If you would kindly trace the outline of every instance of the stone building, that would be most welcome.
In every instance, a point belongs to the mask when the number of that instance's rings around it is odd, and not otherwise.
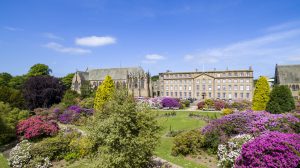
[[[150,80],[149,73],[147,73],[140,67],[134,67],[130,68],[117,68],[99,69],[95,69],[83,71],[77,71],[74,76],[72,80],[72,82],[71,89],[79,93],[81,93],[81,87],[85,81],[86,82],[90,85],[91,88],[96,88],[102,83],[104,79],[107,75],[111,76],[113,80],[115,83],[116,87],[122,86],[128,88],[129,92],[134,94],[134,96],[139,97],[151,97],[150,92],[151,94],[150,87]]]
[[[197,72],[199,71],[191,72],[172,72],[168,71],[164,73],[159,73],[160,93],[161,96],[167,96],[177,98],[195,98],[199,100],[208,98],[211,99],[223,99],[228,100],[243,99],[252,100],[253,90],[253,71],[251,67],[247,70],[230,70],[220,71],[212,70],[214,71]]]
[[[282,85],[286,85],[291,89],[293,97],[296,99],[299,99],[299,95],[300,77],[300,65],[277,65],[276,63],[275,72],[275,79],[274,83],[277,84]]]

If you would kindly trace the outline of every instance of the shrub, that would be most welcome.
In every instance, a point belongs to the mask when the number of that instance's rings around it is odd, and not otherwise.
[[[269,132],[258,137],[251,141],[243,145],[241,155],[237,159],[234,166],[238,168],[243,167],[274,167],[291,168],[295,168],[299,165],[300,159],[299,155],[300,149],[300,134],[289,134],[277,132]]]
[[[9,163],[11,167],[20,168],[26,167],[29,162],[31,158],[30,152],[31,148],[31,143],[26,140],[24,140],[19,143],[10,151],[9,162]]]
[[[242,147],[242,145],[252,139],[254,137],[248,134],[242,134],[240,135],[235,136],[229,140],[226,144],[220,144],[218,147],[218,159],[219,159],[218,163],[218,167],[229,168],[233,167],[235,159],[240,155]]]
[[[94,107],[94,98],[90,97],[88,98],[86,98],[80,101],[79,106],[80,104],[80,107],[86,108],[90,109]]]
[[[103,82],[98,88],[96,92],[96,94],[94,102],[94,109],[96,110],[100,110],[102,109],[104,104],[111,99],[113,94],[115,90],[115,87],[114,82],[110,76],[106,76]]]
[[[270,98],[269,99],[270,89],[269,84],[266,77],[261,76],[258,80],[255,85],[255,88],[252,103],[252,109],[256,111],[263,110],[265,110],[268,102]]]
[[[233,110],[229,108],[226,108],[222,110],[222,114],[224,115],[228,115],[233,113]]]
[[[79,138],[73,138],[70,143],[69,146],[70,146],[70,150],[74,153],[75,153],[75,156],[82,157],[86,156],[92,152],[93,152],[94,143],[87,137],[81,137]]]
[[[174,140],[174,144],[172,148],[172,155],[176,156],[179,155],[185,155],[183,156],[197,152],[202,146],[202,136],[200,131],[196,130],[193,130],[177,135]]]
[[[215,100],[214,103],[214,107],[215,109],[220,111],[221,110],[226,107],[226,102],[221,100]]]
[[[98,148],[99,156],[100,159],[98,167],[146,167],[150,164],[152,155],[157,143],[159,136],[159,127],[153,113],[151,113],[150,109],[136,103],[132,96],[127,94],[127,91],[117,90],[113,95],[112,99],[104,104],[102,110],[95,114],[94,120],[90,123],[89,128],[90,136],[92,140]]]
[[[231,105],[230,104],[231,108],[234,108],[238,110],[238,111],[251,110],[252,104],[250,101],[246,100],[236,100],[238,101],[234,101]]]
[[[180,107],[180,104],[177,99],[173,98],[165,97],[167,98],[163,98],[162,102],[161,102],[163,107],[167,107],[171,108],[176,107]]]
[[[64,95],[62,100],[61,103],[63,103],[65,107],[68,107],[75,104],[78,104],[80,100],[80,97],[79,99],[80,95],[75,91],[71,90],[67,90]]]
[[[179,101],[181,105],[183,105],[185,107],[190,107],[190,103],[192,103],[188,100],[182,100],[180,101]]]
[[[87,109],[79,107],[79,106],[74,105],[69,107],[63,112],[64,113],[59,114],[58,119],[61,123],[66,124],[71,124],[69,123],[76,124],[81,124],[76,122],[82,121],[81,118],[93,115],[94,112],[93,109]],[[83,124],[85,123],[80,123]]]
[[[289,112],[295,109],[296,108],[295,105],[294,99],[292,95],[291,91],[288,87],[288,86],[281,85],[279,86],[275,85],[272,90],[270,95],[270,99],[268,103],[267,104],[266,110],[272,113],[278,114],[279,113]]]
[[[25,139],[29,139],[30,140],[44,137],[48,136],[52,136],[58,133],[59,128],[56,122],[50,121],[45,120],[42,116],[34,116],[32,117],[31,117],[18,123],[17,128],[17,135],[24,136]]]
[[[202,110],[205,106],[205,102],[203,101],[202,101],[197,104],[198,108],[198,109]]]

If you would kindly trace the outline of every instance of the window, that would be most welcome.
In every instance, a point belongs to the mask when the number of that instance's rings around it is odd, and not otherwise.
[[[250,99],[248,98],[250,98],[250,93],[246,93],[246,98]]]
[[[187,90],[187,85],[184,85],[184,90]]]
[[[228,95],[229,100],[230,99],[232,99],[232,94],[230,92]]]
[[[173,84],[173,80],[170,80],[170,84]]]
[[[217,93],[217,97],[220,98],[220,93]]]
[[[203,78],[202,83],[205,84],[206,82],[205,78],[204,80]]]
[[[223,93],[223,97],[225,100],[226,96],[226,93]]]
[[[205,85],[202,85],[202,90],[205,91],[206,89]]]
[[[240,90],[243,91],[244,90],[244,86],[242,85],[240,85]]]
[[[220,80],[217,80],[217,83],[220,83]]]
[[[177,91],[177,86],[174,86],[174,90]]]
[[[220,90],[221,88],[221,86],[219,84],[217,87],[217,90]]]
[[[223,79],[223,83],[226,83],[226,81],[227,80]]]
[[[232,90],[232,86],[230,85],[228,85],[228,90]]]
[[[175,93],[175,97],[177,97],[178,96],[176,91]]]
[[[164,92],[161,92],[161,96],[164,96]]]
[[[186,97],[187,96],[187,92],[184,92],[184,97]]]
[[[212,80],[207,81],[210,83],[212,83]]]
[[[191,86],[189,84],[188,90],[191,91]]]
[[[250,82],[248,78],[246,81],[246,83],[249,83]]]
[[[181,83],[179,84],[182,84],[182,80],[178,81]]]
[[[168,84],[168,81],[166,79],[165,84]]]
[[[181,98],[182,96],[182,92],[179,92],[180,96]]]
[[[238,90],[238,86],[236,85],[234,85],[234,90]]]
[[[189,92],[189,97],[191,97],[191,92]]]
[[[234,93],[234,97],[237,98],[237,93]]]
[[[244,73],[242,72],[241,71],[240,76],[244,76]]]
[[[200,93],[198,92],[196,94],[198,98],[200,95]]]
[[[170,89],[168,88],[170,87],[166,86],[166,90]]]
[[[211,92],[209,92],[209,98],[211,98]]]
[[[211,85],[208,86],[210,91],[211,89],[212,91],[212,86]]]
[[[173,86],[170,86],[170,90],[172,91],[173,90]]]
[[[248,91],[250,90],[250,86],[248,84],[246,87],[247,92]]]
[[[240,93],[240,98],[243,98],[243,93]]]
[[[237,80],[235,78],[234,83],[237,83]]]
[[[243,83],[245,81],[242,79],[241,78],[240,83]]]
[[[199,89],[199,85],[196,85],[196,88],[199,92],[200,87]]]
[[[179,86],[179,90],[181,91],[182,90],[182,86]]]
[[[232,75],[230,71],[228,74],[228,76],[231,76]]]
[[[173,92],[170,92],[170,93],[173,98]]]
[[[197,85],[199,83],[199,79],[197,79],[196,81]]]
[[[166,96],[169,96],[169,92],[166,92]]]
[[[230,79],[229,78],[228,83],[231,83],[233,81]]]
[[[226,85],[223,85],[222,88],[225,92],[226,89]]]

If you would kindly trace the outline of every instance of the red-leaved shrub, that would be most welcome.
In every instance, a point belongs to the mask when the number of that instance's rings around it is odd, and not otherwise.
[[[32,117],[31,117],[18,123],[17,128],[17,135],[22,136],[26,139],[32,140],[33,139],[49,136],[52,136],[56,134],[59,130],[59,128],[56,122],[52,121],[48,121],[46,120],[41,116],[34,116]]]

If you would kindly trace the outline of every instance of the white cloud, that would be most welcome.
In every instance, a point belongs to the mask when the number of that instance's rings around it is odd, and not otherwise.
[[[3,28],[9,31],[22,31],[25,29],[14,27],[7,26],[3,27]]]
[[[108,36],[102,36],[104,37],[96,36],[90,36],[88,37],[76,38],[75,43],[78,45],[92,47],[102,46],[116,43],[116,39],[112,37]]]
[[[47,38],[55,40],[63,40],[63,38],[56,35],[52,33],[44,33],[43,35]]]
[[[210,63],[223,63],[242,62],[246,63],[256,61],[264,61],[268,60],[273,61],[277,59],[281,61],[284,60],[288,60],[288,57],[292,55],[300,55],[299,45],[300,39],[300,28],[296,29],[292,29],[273,33],[266,34],[260,37],[255,38],[230,44],[226,46],[218,48],[209,48],[193,54],[189,54],[184,56],[184,60],[199,64]]]
[[[68,54],[86,54],[91,53],[91,51],[86,49],[78,48],[68,47],[64,47],[63,45],[53,42],[51,42],[45,45],[44,46],[55,51]]]
[[[152,64],[157,63],[157,61],[166,59],[166,57],[158,54],[148,54],[144,57],[146,58],[142,61],[142,63],[147,64]]]

